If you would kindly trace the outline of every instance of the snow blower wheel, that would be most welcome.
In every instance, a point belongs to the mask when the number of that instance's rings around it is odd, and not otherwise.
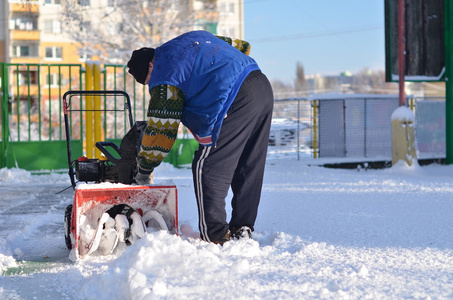
[[[71,204],[72,205],[68,205],[65,211],[64,220],[64,226],[65,242],[68,249],[71,250],[72,248],[72,243],[70,235],[71,233],[71,221],[72,209],[73,205]]]

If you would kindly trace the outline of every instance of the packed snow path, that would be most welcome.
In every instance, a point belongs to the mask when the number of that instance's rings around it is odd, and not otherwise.
[[[0,270],[6,271],[0,278],[0,299],[7,299],[220,299],[352,299],[363,298],[386,299],[414,298],[418,299],[433,298],[444,299],[453,297],[453,196],[453,166],[407,167],[401,164],[386,170],[338,170],[307,166],[304,162],[279,160],[268,162],[259,215],[253,240],[228,242],[224,247],[161,232],[150,233],[126,250],[121,256],[95,257],[76,263],[70,263],[63,236],[64,208],[73,201],[72,189],[56,195],[55,193],[70,185],[67,176],[58,174],[33,176],[22,170],[0,169]],[[163,165],[156,173],[156,181],[172,179],[178,188],[180,223],[197,229],[197,213],[190,170]],[[19,260],[44,262],[45,269],[38,263],[21,273]]]

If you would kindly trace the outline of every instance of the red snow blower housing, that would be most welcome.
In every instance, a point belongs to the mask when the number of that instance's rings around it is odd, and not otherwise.
[[[73,204],[68,206],[65,213],[65,238],[66,246],[71,250],[70,259],[74,261],[93,254],[102,255],[111,254],[121,244],[130,245],[145,234],[149,230],[155,229],[164,230],[177,234],[178,225],[177,210],[177,192],[176,187],[173,183],[157,184],[142,186],[135,184],[134,179],[136,172],[136,158],[146,126],[146,121],[133,122],[129,95],[123,91],[67,91],[63,97],[64,116],[70,180],[75,193]],[[129,123],[129,129],[121,140],[119,148],[113,141],[97,141],[95,145],[102,155],[96,158],[89,158],[83,156],[73,159],[71,145],[83,145],[84,131],[75,132],[73,125],[77,121],[93,122],[92,117],[97,113],[99,119],[94,121],[94,127],[101,126],[103,118],[103,129],[106,135],[110,128],[107,123],[113,120],[117,121],[117,116],[123,116],[123,123]],[[98,97],[104,96],[104,108],[83,107],[87,97]],[[89,136],[87,131],[92,127],[86,126],[85,136]],[[71,134],[78,135],[78,140],[71,138]],[[109,99],[114,102],[114,106],[109,105]],[[92,149],[86,149],[86,153],[92,153]],[[125,102],[117,100],[121,97]]]

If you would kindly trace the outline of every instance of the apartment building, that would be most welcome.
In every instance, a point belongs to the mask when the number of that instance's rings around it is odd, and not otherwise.
[[[128,44],[128,40],[137,38],[132,34],[120,38],[124,20],[125,10],[130,9],[134,1],[113,0],[0,0],[0,62],[8,63],[8,84],[11,88],[9,93],[12,101],[29,102],[23,106],[24,111],[40,102],[44,105],[49,100],[58,100],[62,91],[79,88],[81,69],[71,67],[92,60],[104,63],[124,64],[133,45]],[[134,0],[141,5],[137,15],[136,25],[143,30],[142,45],[155,46],[188,30],[207,30],[215,34],[244,38],[243,19],[243,0]],[[115,58],[104,52],[102,43],[110,45],[104,48],[111,50],[116,42],[123,44],[124,56]],[[111,35],[103,38],[99,35],[90,35],[93,28],[100,28]],[[138,14],[147,14],[154,16],[140,20]],[[184,22],[178,22],[178,18],[186,18]],[[161,7],[156,10],[156,3],[160,3]],[[161,22],[157,21],[156,15],[160,16]],[[76,21],[71,20],[73,15]],[[154,19],[152,23],[147,20]]]
[[[0,0],[0,62],[33,64],[52,63],[61,63],[66,64],[79,63],[93,58],[80,50],[80,42],[71,38],[63,23],[63,0]],[[180,0],[184,7],[195,18],[189,28],[185,28],[185,31],[196,29],[204,29],[216,34],[230,36],[238,38],[244,38],[243,19],[243,0]],[[88,12],[86,16],[93,19],[92,21],[101,22],[103,17],[112,13],[120,2],[115,0],[79,0],[67,2],[76,2]],[[168,1],[168,3],[174,3],[179,1]],[[147,1],[141,1],[146,6]],[[178,5],[175,9],[182,7]],[[206,10],[209,5],[210,9]]]

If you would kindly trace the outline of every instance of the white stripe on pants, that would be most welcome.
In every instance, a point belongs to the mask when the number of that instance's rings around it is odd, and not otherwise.
[[[202,239],[206,241],[211,242],[208,235],[207,231],[207,227],[205,217],[203,199],[202,176],[204,160],[208,157],[211,147],[204,147],[204,148],[199,160],[197,162],[195,174],[196,174],[195,182],[197,186],[196,190],[197,192],[197,197],[199,213],[199,224],[200,232]]]

